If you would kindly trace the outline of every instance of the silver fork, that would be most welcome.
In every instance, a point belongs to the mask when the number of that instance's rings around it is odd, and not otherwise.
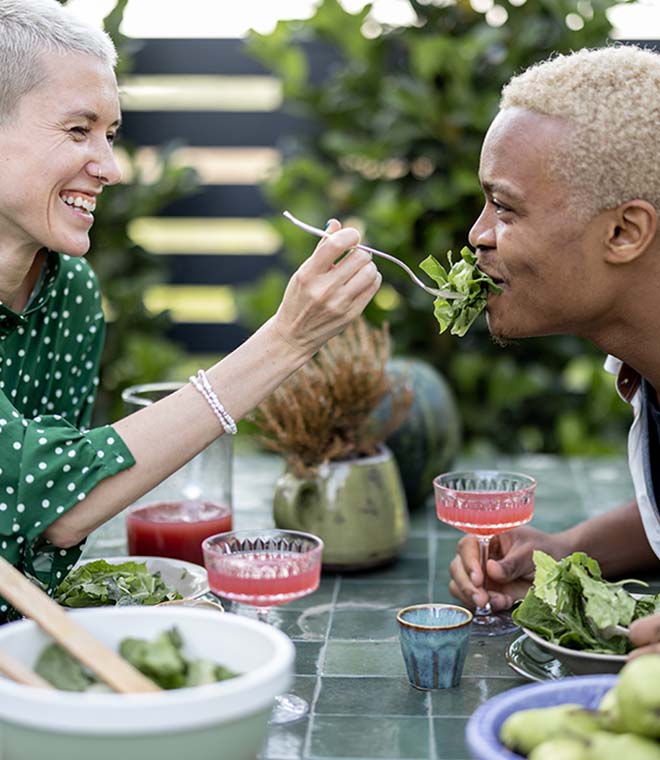
[[[444,290],[428,286],[401,260],[389,254],[370,247],[363,244],[357,244],[356,248],[366,251],[374,255],[384,258],[397,264],[410,276],[414,283],[430,294],[439,297],[450,300],[462,298],[463,296],[453,291]],[[296,218],[289,211],[284,211],[283,216],[302,229],[317,236],[322,238],[327,237],[328,233],[323,230],[312,226]]]
[[[613,636],[620,635],[628,637],[630,633],[630,628],[617,624],[614,625],[607,626],[599,630],[606,639],[612,638]]]

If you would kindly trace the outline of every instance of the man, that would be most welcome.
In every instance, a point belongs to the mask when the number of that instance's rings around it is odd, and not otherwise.
[[[489,599],[494,610],[508,608],[527,591],[533,576],[532,551],[537,548],[559,558],[579,549],[598,559],[606,577],[659,567],[660,541],[660,235],[658,220],[660,212],[660,54],[630,46],[619,46],[558,56],[519,74],[504,88],[499,111],[484,140],[479,175],[486,203],[469,236],[478,254],[479,266],[503,288],[502,294],[488,296],[488,324],[493,337],[502,341],[530,336],[572,334],[587,338],[609,355],[606,366],[617,375],[617,389],[635,412],[629,440],[630,467],[637,501],[557,534],[546,534],[525,526],[495,538],[488,568],[488,593],[479,565],[476,539],[463,537],[451,566],[450,592],[469,605],[482,605]],[[638,645],[660,639],[659,615],[633,625],[632,639]]]

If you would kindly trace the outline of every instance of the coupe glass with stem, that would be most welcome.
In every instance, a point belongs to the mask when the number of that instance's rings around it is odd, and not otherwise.
[[[323,544],[321,539],[309,533],[271,529],[226,532],[209,537],[201,543],[210,587],[213,593],[225,599],[255,609],[257,619],[268,623],[268,614],[271,607],[289,602],[311,593],[319,587]],[[288,723],[308,713],[309,705],[305,700],[293,694],[284,694],[277,697],[270,723]]]
[[[529,522],[533,515],[536,481],[531,477],[517,473],[495,470],[452,471],[438,476],[433,481],[438,519],[469,534],[473,535],[478,539],[480,560],[485,586],[487,577],[486,568],[489,552],[489,545],[492,537]],[[485,606],[476,608],[473,620],[473,634],[492,636],[513,632],[518,629],[508,612],[493,613],[489,601]]]

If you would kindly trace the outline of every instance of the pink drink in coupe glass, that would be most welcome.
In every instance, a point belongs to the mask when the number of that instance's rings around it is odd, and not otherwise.
[[[210,588],[218,595],[240,603],[257,606],[272,606],[288,602],[313,592],[319,586],[321,563],[311,562],[308,556],[289,552],[259,551],[213,558],[207,565]]]
[[[457,494],[452,498],[446,498],[437,502],[436,509],[438,519],[463,531],[478,536],[493,536],[529,522],[533,517],[534,498],[518,499],[510,494],[485,491],[481,492],[475,491],[464,497]]]
[[[228,532],[209,537],[202,543],[202,548],[210,586],[213,593],[237,603],[255,608],[258,619],[268,623],[268,608],[285,603],[314,592],[319,586],[323,545],[321,539],[311,534],[295,531],[266,529]],[[300,718],[309,711],[309,704],[303,698],[289,693],[277,696],[270,722],[274,724],[287,723]]]
[[[446,473],[435,478],[434,485],[437,517],[441,521],[476,537],[479,544],[479,555],[483,578],[487,579],[487,566],[489,543],[492,537],[513,529],[530,521],[533,515],[536,481],[527,475],[493,470],[477,470]],[[492,636],[516,631],[517,627],[506,612],[494,613],[488,601],[483,607],[477,607],[473,620],[473,631],[478,634]]]
[[[242,604],[263,608],[286,603],[311,593],[319,587],[323,543],[313,535],[292,531],[256,530],[231,532],[209,537],[202,545],[210,587],[215,594]]]

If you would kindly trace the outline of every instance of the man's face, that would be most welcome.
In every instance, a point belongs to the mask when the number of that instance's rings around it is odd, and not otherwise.
[[[120,118],[118,95],[114,73],[108,65],[90,55],[47,52],[42,57],[46,79],[23,97],[0,131],[0,250],[21,248],[29,254],[44,246],[53,250],[74,255],[83,255],[89,248],[89,230],[94,222],[93,209],[104,184],[96,175],[102,173],[106,184],[118,183],[120,174],[112,153],[112,144]]]
[[[481,154],[480,179],[485,197],[485,207],[469,234],[470,244],[477,250],[479,265],[504,289],[501,295],[489,295],[487,312],[489,329],[496,338],[503,339],[565,333],[589,335],[602,317],[602,310],[605,306],[598,287],[604,273],[598,259],[602,233],[597,217],[586,221],[576,208],[572,191],[551,172],[549,162],[567,135],[567,125],[556,119],[517,108],[501,111],[487,133]]]

